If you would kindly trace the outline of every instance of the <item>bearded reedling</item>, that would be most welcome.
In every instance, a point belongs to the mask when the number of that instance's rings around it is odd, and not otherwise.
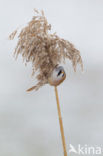
[[[27,26],[22,29],[18,37],[18,42],[14,53],[16,57],[16,59],[19,54],[21,54],[26,63],[31,62],[33,70],[32,74],[33,76],[37,70],[39,72],[38,73],[36,77],[38,81],[36,85],[26,91],[38,90],[41,87],[46,84],[50,84],[50,85],[55,87],[55,92],[57,104],[57,106],[59,118],[60,127],[62,140],[64,153],[64,156],[68,156],[67,155],[65,140],[63,126],[60,109],[59,102],[58,94],[57,90],[57,86],[65,80],[66,76],[66,74],[62,66],[59,66],[60,63],[65,62],[66,59],[69,59],[72,63],[74,70],[75,71],[76,71],[76,67],[78,63],[81,64],[82,69],[83,67],[82,60],[80,54],[80,52],[76,49],[74,47],[70,42],[61,38],[54,33],[55,34],[50,34],[51,27],[50,23],[49,25],[43,11],[39,12],[36,9],[35,12],[36,14],[28,24]],[[10,35],[10,39],[13,39],[17,31],[16,31]]]

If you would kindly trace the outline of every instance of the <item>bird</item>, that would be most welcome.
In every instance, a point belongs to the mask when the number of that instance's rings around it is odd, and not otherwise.
[[[19,54],[21,54],[23,59],[27,65],[28,61],[32,63],[32,76],[37,75],[34,77],[38,80],[37,84],[26,91],[28,91],[37,90],[46,84],[48,84],[56,86],[60,84],[66,77],[66,76],[65,72],[63,68],[63,67],[59,65],[67,60],[67,59],[71,61],[72,65],[73,65],[74,71],[76,71],[76,67],[78,63],[80,64],[83,69],[82,57],[81,59],[80,51],[74,47],[74,45],[67,40],[64,39],[60,37],[55,33],[51,33],[50,30],[51,30],[51,26],[48,22],[45,16],[43,11],[39,12],[38,10],[35,10],[35,14],[32,19],[28,24],[28,25],[23,28],[20,32],[18,36],[18,41],[16,46],[14,52],[15,57],[17,58]],[[13,31],[15,32],[11,34],[9,38],[14,39],[15,34],[16,36],[17,31]]]
[[[66,78],[66,74],[63,67],[62,66],[58,66],[58,64],[54,69],[49,78],[48,79],[48,83],[52,86],[57,86],[62,83],[65,79]]]

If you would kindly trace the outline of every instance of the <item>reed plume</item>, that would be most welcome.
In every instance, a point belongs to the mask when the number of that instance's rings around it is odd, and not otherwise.
[[[67,59],[69,59],[72,63],[74,69],[76,72],[76,67],[78,63],[81,64],[81,68],[83,66],[82,63],[82,61],[79,50],[78,50],[68,41],[61,38],[54,33],[55,34],[52,34],[50,33],[51,27],[50,23],[49,25],[43,11],[39,12],[40,11],[35,10],[35,14],[32,19],[27,25],[27,26],[23,28],[18,36],[18,42],[15,49],[14,53],[17,58],[19,54],[21,54],[26,63],[31,62],[32,62],[32,75],[34,75],[37,70],[38,72],[38,73],[36,77],[38,81],[38,82],[34,87],[33,89],[37,90],[42,86],[48,83],[48,78],[55,67],[56,65],[61,63]],[[13,39],[17,32],[17,30],[10,35],[10,39]]]

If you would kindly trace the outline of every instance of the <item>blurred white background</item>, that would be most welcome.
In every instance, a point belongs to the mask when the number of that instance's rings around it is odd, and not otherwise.
[[[0,74],[0,145],[0,156],[35,156],[33,155],[44,156],[63,155],[57,110],[54,91],[54,88],[47,85],[42,88],[37,92],[28,93],[25,91],[35,83],[35,79],[30,77],[32,69],[30,63],[26,68],[20,56],[16,62],[12,56],[16,43],[17,39],[13,41],[9,41],[8,38],[9,34],[19,26],[25,25],[31,19],[34,14],[33,9],[36,8],[44,11],[49,23],[51,24],[54,32],[56,31],[59,36],[68,40],[74,44],[80,51],[84,62],[84,72],[82,73],[79,68],[75,74],[70,64],[65,66],[67,73],[67,78],[63,84],[58,87],[59,94],[64,126],[67,147],[68,149],[70,143],[76,146],[79,144],[96,145],[100,146],[103,145],[103,0],[51,0],[0,0]]]

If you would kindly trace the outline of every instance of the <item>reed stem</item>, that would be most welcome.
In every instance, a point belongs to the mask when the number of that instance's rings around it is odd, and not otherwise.
[[[67,156],[66,146],[64,133],[63,124],[61,114],[59,100],[57,87],[55,85],[55,93],[56,97],[57,107],[59,119],[60,128],[62,141],[63,148],[64,154],[64,156]]]

